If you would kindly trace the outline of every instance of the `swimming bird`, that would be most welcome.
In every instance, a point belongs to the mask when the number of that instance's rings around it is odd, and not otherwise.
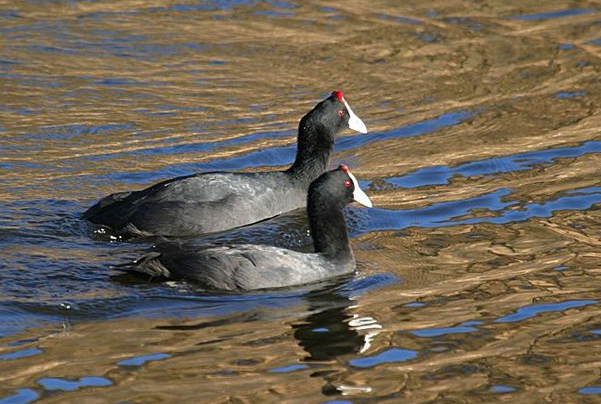
[[[370,199],[361,189],[355,177],[344,164],[337,169],[324,173],[310,185],[307,198],[307,211],[314,248],[314,253],[305,253],[268,245],[237,244],[229,245],[192,245],[169,243],[162,247],[158,245],[155,251],[148,253],[132,263],[121,265],[118,269],[139,274],[145,274],[160,280],[189,280],[208,290],[233,291],[242,291],[293,286],[310,283],[354,272],[356,268],[355,258],[350,245],[344,211],[344,207],[354,200],[368,207],[372,206]]]
[[[227,172],[206,172],[169,179],[139,191],[121,192],[106,196],[82,214],[83,219],[93,222],[120,234],[138,236],[192,236],[229,229],[257,222],[305,206],[307,190],[311,183],[327,170],[336,135],[346,127],[362,133],[367,133],[367,127],[353,112],[341,91],[334,91],[329,97],[319,103],[299,121],[296,160],[286,171],[276,171],[245,173]]]

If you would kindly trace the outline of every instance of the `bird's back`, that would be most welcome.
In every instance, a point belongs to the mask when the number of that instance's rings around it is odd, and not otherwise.
[[[234,245],[228,246],[206,245],[189,249],[181,247],[162,252],[153,252],[138,260],[131,270],[155,277],[170,279],[182,279],[195,282],[209,289],[241,291],[291,286],[313,282],[327,278],[353,272],[354,268],[354,261],[342,262],[333,262],[320,254],[312,253],[302,253],[278,247],[262,245]]]
[[[104,198],[85,212],[83,217],[95,223],[106,225],[114,229],[125,229],[134,233],[181,236],[193,235],[223,230],[256,222],[304,206],[306,197],[306,188],[294,182],[283,172],[239,173],[227,173],[215,172],[176,178],[156,184],[144,190],[110,195]]]

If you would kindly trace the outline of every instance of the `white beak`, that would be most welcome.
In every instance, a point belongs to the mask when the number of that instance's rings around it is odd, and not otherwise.
[[[349,118],[348,125],[350,129],[357,131],[361,133],[365,134],[367,133],[367,129],[365,124],[361,121],[361,119],[356,116],[350,107],[348,103],[344,99],[344,104],[349,114]]]
[[[373,205],[370,199],[369,198],[359,186],[359,185],[356,179],[353,174],[349,171],[347,173],[353,182],[354,186],[354,188],[353,199],[357,202],[365,206],[369,207],[373,207]]]

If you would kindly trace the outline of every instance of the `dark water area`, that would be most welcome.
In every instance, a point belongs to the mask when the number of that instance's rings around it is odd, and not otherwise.
[[[0,404],[53,403],[475,403],[499,401],[521,403],[595,403],[601,397],[601,264],[601,156],[601,5],[592,1],[351,1],[343,2],[150,0],[146,1],[0,0]],[[245,294],[208,293],[187,282],[151,282],[120,273],[111,266],[137,258],[157,241],[152,239],[120,240],[79,219],[82,212],[108,193],[142,188],[171,177],[213,170],[263,171],[281,169],[294,161],[298,121],[315,103],[339,88],[370,131],[366,136],[345,131],[337,139],[331,166],[347,163],[373,201],[375,208],[348,207],[346,213],[358,268],[357,274],[302,287]],[[242,228],[189,240],[193,242],[265,243],[306,251],[312,244],[303,210]]]

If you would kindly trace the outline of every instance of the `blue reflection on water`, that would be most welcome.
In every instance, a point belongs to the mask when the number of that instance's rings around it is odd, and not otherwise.
[[[583,388],[578,390],[578,393],[586,395],[600,395],[601,393],[601,386],[590,386],[592,387]]]
[[[471,321],[466,321],[462,323],[461,322],[461,326],[468,326],[483,325],[484,323],[484,322],[476,320],[469,320]]]
[[[571,50],[575,48],[575,45],[570,43],[561,43],[563,44],[559,44],[558,47],[561,50]]]
[[[586,91],[562,91],[564,92],[559,92],[555,94],[556,98],[563,99],[565,99],[579,97],[587,95],[589,93]]]
[[[394,284],[400,282],[400,279],[394,275],[386,273],[381,273],[376,275],[357,278],[353,278],[336,288],[337,292],[341,295],[349,297],[357,296]]]
[[[572,194],[576,194],[580,195],[597,193],[601,193],[601,187],[587,187],[589,188],[575,189],[567,191],[567,193]]]
[[[26,349],[6,354],[0,355],[0,361],[3,360],[8,360],[21,358],[33,356],[40,354],[44,351],[38,348],[29,348],[31,349]]]
[[[549,149],[516,154],[509,156],[475,161],[459,165],[453,168],[446,166],[433,166],[421,169],[401,177],[385,178],[386,182],[406,188],[414,188],[429,185],[442,185],[447,184],[452,176],[457,175],[468,177],[479,175],[490,175],[500,173],[527,170],[539,164],[552,164],[555,158],[576,157],[592,153],[601,153],[601,141],[590,141],[576,147]]]
[[[0,398],[0,404],[25,404],[30,403],[38,399],[40,396],[35,390],[31,389],[19,389],[14,395],[3,398]]]
[[[357,367],[364,368],[372,367],[381,364],[385,363],[402,362],[407,361],[413,359],[417,356],[417,352],[413,350],[401,349],[397,348],[393,348],[385,351],[377,355],[353,359],[349,361],[350,365]]]
[[[516,391],[516,390],[514,387],[502,385],[493,385],[495,386],[491,386],[489,389],[490,392],[501,393],[508,393]]]
[[[596,187],[574,191],[566,196],[542,203],[533,203],[521,205],[514,201],[502,202],[502,199],[511,193],[509,189],[504,188],[477,197],[456,201],[439,203],[424,208],[409,210],[389,210],[374,208],[368,210],[370,220],[369,231],[400,229],[414,226],[425,227],[440,227],[464,224],[485,223],[503,224],[528,220],[535,217],[551,217],[555,211],[566,210],[585,210],[596,204],[601,202],[601,191]],[[489,215],[460,220],[453,220],[453,218],[469,214],[474,209],[487,209],[493,212]]]
[[[152,361],[156,361],[164,359],[171,357],[171,355],[163,353],[156,353],[158,354],[153,354],[141,356],[123,360],[117,363],[121,366],[136,366],[138,367],[143,365],[147,362]]]
[[[468,221],[456,222],[449,221],[454,217],[466,215],[473,209],[479,208],[497,211],[516,203],[514,202],[501,202],[502,198],[510,194],[510,189],[503,188],[493,192],[479,196],[462,200],[439,203],[424,208],[401,211],[373,208],[368,210],[370,217],[370,231],[397,229],[402,229],[413,226],[426,227],[432,227],[453,225]],[[477,221],[486,221],[482,218],[478,218]],[[485,220],[491,220],[489,217]]]
[[[474,112],[460,110],[443,114],[437,117],[387,131],[376,132],[339,139],[336,144],[336,150],[345,150],[353,148],[358,148],[372,142],[397,138],[401,138],[418,136],[434,132],[445,127],[455,126],[476,115]]]
[[[523,307],[518,309],[516,313],[501,317],[493,321],[497,322],[508,323],[521,321],[530,318],[534,317],[540,313],[553,312],[561,311],[573,308],[582,307],[598,303],[598,300],[571,300],[562,302],[547,304],[541,304]]]
[[[0,18],[5,19],[16,19],[21,18],[21,16],[17,11],[13,10],[1,10],[0,13]]]
[[[588,195],[568,196],[560,198],[544,203],[534,203],[523,205],[520,210],[513,210],[504,212],[498,217],[488,218],[483,220],[478,218],[458,221],[454,223],[467,224],[482,222],[487,222],[501,224],[527,220],[534,217],[551,217],[554,211],[565,210],[584,210],[589,208],[593,205],[601,202],[601,193],[595,192]]]
[[[552,12],[544,13],[527,14],[521,15],[516,15],[508,17],[509,19],[520,20],[536,20],[551,19],[568,17],[577,15],[581,15],[594,13],[598,11],[596,8],[574,8],[572,9],[568,9],[560,10]]]
[[[83,387],[88,387],[95,386],[93,387],[109,386],[113,384],[111,381],[103,377],[91,376],[89,377],[82,377],[77,381],[72,381],[60,378],[44,378],[37,380],[38,385],[39,384],[47,390],[60,390],[69,391],[76,390]]]
[[[300,364],[294,364],[296,365],[291,365],[283,367],[270,369],[269,368],[269,372],[278,373],[286,373],[307,369],[310,367],[308,365]]]
[[[274,10],[258,10],[252,13],[255,15],[271,17],[291,17],[296,15],[296,13],[294,12],[286,12]]]
[[[377,17],[381,19],[389,20],[408,23],[414,25],[422,25],[423,23],[424,22],[413,19],[407,17],[395,16],[390,15],[381,13],[382,14],[377,14]]]

